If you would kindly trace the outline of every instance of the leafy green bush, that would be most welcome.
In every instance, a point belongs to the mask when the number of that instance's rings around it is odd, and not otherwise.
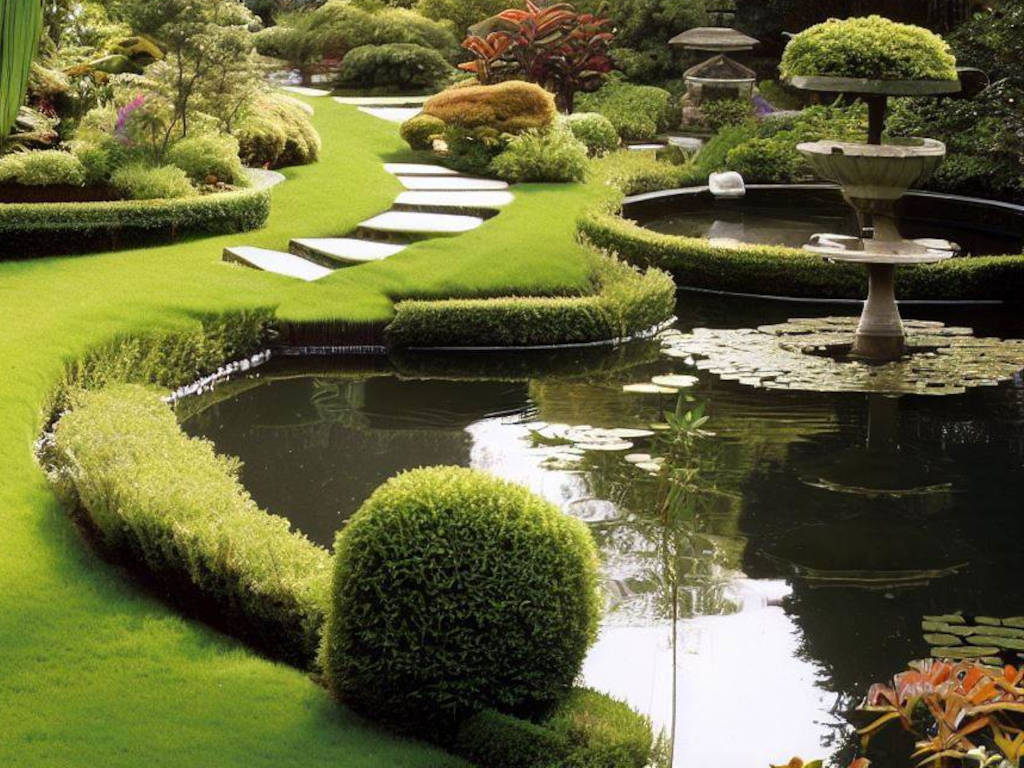
[[[599,608],[596,547],[586,527],[526,489],[473,470],[456,467],[434,467],[402,473],[378,488],[339,533],[335,546],[335,568],[322,654],[324,671],[331,690],[339,699],[372,716],[409,726],[454,725],[461,718],[490,706],[506,712],[534,711],[557,701],[568,692],[595,635]]]
[[[458,42],[449,25],[429,19],[417,12],[404,8],[385,8],[374,15],[373,26],[373,38],[370,42],[375,44],[396,43],[407,43],[431,48],[446,56],[452,55],[458,49]]]
[[[288,521],[259,509],[237,479],[238,461],[217,455],[209,442],[186,437],[169,407],[160,401],[159,394],[137,385],[116,385],[102,390],[73,394],[72,409],[61,418],[54,431],[52,452],[58,487],[65,499],[81,509],[105,548],[146,569],[165,588],[195,608],[208,604],[210,613],[263,648],[294,663],[308,666],[315,653],[329,577],[329,554],[289,527]]]
[[[679,110],[677,102],[667,90],[651,86],[640,86],[618,81],[611,81],[595,92],[578,94],[576,107],[583,111],[600,113],[608,118],[624,140],[649,140],[679,124]]]
[[[877,15],[866,17],[829,20],[811,27],[792,38],[785,49],[780,65],[780,71],[785,80],[797,76],[827,76],[903,80],[957,80],[956,61],[948,45],[941,37],[921,27],[897,23]]]
[[[591,156],[601,156],[618,148],[620,144],[620,139],[614,125],[603,115],[595,113],[578,112],[565,117],[565,123],[577,139],[586,145],[588,152]]]
[[[239,155],[244,164],[250,167],[265,167],[274,168],[312,163],[318,159],[322,141],[301,103],[283,94],[265,94],[258,99],[251,110],[236,128],[234,134],[239,143]]]
[[[419,0],[415,7],[418,12],[424,16],[443,24],[450,24],[459,38],[464,37],[469,27],[478,23],[503,11],[510,6],[509,0]]]
[[[728,168],[741,174],[747,183],[783,183],[792,181],[796,176],[802,164],[802,157],[793,145],[774,139],[754,138],[728,151],[726,162]]]
[[[510,134],[503,134],[492,128],[482,127],[468,129],[457,125],[445,127],[443,137],[449,151],[442,159],[445,165],[460,172],[477,175],[486,175],[490,173],[493,160],[504,150],[511,136]]]
[[[351,50],[343,59],[338,81],[343,85],[360,88],[389,87],[408,89],[434,88],[450,76],[452,70],[443,57],[435,50],[414,44],[394,43],[393,44],[360,46]]]
[[[85,167],[74,154],[58,150],[35,150],[26,152],[16,152],[0,157],[0,183],[14,183],[29,186],[68,185],[75,186],[83,186],[86,182],[87,175]]]
[[[498,177],[511,182],[567,182],[582,181],[586,175],[588,163],[587,146],[574,137],[571,131],[560,125],[548,129],[528,131],[512,138],[502,152],[494,158],[491,168]]]
[[[302,25],[314,39],[320,51],[325,54],[339,56],[355,48],[367,45],[412,44],[434,49],[446,57],[452,55],[457,48],[457,41],[449,25],[425,17],[407,8],[382,7],[378,4],[367,4],[367,8],[343,0],[331,0],[308,14],[308,25]]]
[[[81,164],[85,174],[85,185],[99,185],[107,182],[113,169],[113,163],[110,151],[106,147],[83,141],[73,141],[71,145],[71,151]]]
[[[403,123],[400,130],[401,137],[415,150],[428,150],[432,148],[432,142],[434,138],[443,135],[446,127],[443,121],[430,115],[418,114]]]
[[[718,99],[705,102],[701,104],[701,112],[707,127],[713,131],[717,131],[724,127],[741,124],[753,118],[753,107],[751,101],[744,99]]]
[[[294,53],[301,43],[300,39],[304,32],[286,24],[278,24],[263,29],[254,34],[252,39],[258,53],[263,56],[285,60],[294,63]]]
[[[492,709],[486,709],[470,717],[459,726],[452,748],[454,752],[475,764],[489,768],[563,768],[570,754],[569,742],[565,735],[531,721],[503,714]]]
[[[501,132],[515,133],[532,129],[546,128],[554,122],[556,110],[553,96],[538,85],[521,81],[509,81],[493,85],[473,85],[447,89],[428,99],[424,105],[424,113],[439,118],[448,125],[470,129],[485,127]]]
[[[563,765],[569,768],[643,768],[648,765],[653,747],[651,720],[637,713],[625,703],[591,689],[574,688],[543,724],[549,729],[564,736],[570,745],[570,753]]]
[[[170,199],[190,197],[197,194],[186,173],[181,169],[170,165],[154,167],[139,163],[134,163],[117,169],[111,176],[111,184],[124,197],[135,200]]]
[[[239,143],[234,137],[214,134],[205,134],[183,138],[170,147],[165,157],[168,163],[183,170],[195,184],[207,183],[211,176],[216,181],[243,186],[248,183],[239,155]]]
[[[758,136],[758,126],[752,121],[743,124],[723,127],[702,146],[697,155],[696,160],[704,175],[725,169],[726,159],[732,149]]]

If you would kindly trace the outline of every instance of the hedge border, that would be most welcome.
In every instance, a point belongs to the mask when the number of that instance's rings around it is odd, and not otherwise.
[[[616,182],[616,193],[582,214],[577,223],[578,232],[594,245],[615,252],[628,262],[641,267],[658,267],[670,272],[681,287],[781,298],[858,300],[864,298],[866,287],[863,271],[859,266],[850,264],[827,264],[820,257],[797,249],[779,246],[745,245],[738,247],[715,246],[705,239],[661,234],[644,228],[621,215],[635,179],[628,175]],[[897,271],[897,290],[902,299],[920,301],[1019,301],[1024,295],[1024,254],[954,259],[932,265],[905,267]],[[662,191],[663,196],[704,191],[707,187],[689,187]],[[635,199],[649,199],[653,196],[646,192]]]

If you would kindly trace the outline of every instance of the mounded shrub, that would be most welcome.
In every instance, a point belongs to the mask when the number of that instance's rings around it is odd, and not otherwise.
[[[781,59],[780,72],[785,80],[797,76],[826,76],[902,80],[957,80],[956,61],[947,43],[939,36],[924,28],[895,22],[877,15],[843,19],[832,19],[808,28],[790,40]]]
[[[608,118],[598,113],[578,112],[565,117],[565,123],[575,137],[586,145],[588,152],[591,156],[601,156],[618,148],[620,144],[620,138],[614,126]]]
[[[117,169],[111,176],[111,185],[126,198],[137,200],[172,199],[189,197],[198,194],[184,170],[171,165],[154,167],[139,163],[133,163]]]
[[[73,141],[71,145],[71,151],[81,164],[85,174],[85,184],[90,185],[99,185],[107,182],[114,167],[110,150],[103,146],[84,141]]]
[[[502,152],[495,157],[491,164],[491,169],[499,178],[512,182],[576,182],[585,179],[588,165],[588,154],[586,145],[579,141],[568,128],[556,125],[548,129],[527,131],[512,138]]]
[[[448,152],[441,159],[445,165],[462,173],[484,176],[490,174],[493,161],[507,146],[512,134],[503,134],[495,129],[488,127],[464,128],[458,125],[446,126],[443,136]]]
[[[415,150],[428,150],[432,148],[433,139],[444,134],[446,126],[443,121],[430,115],[419,114],[404,122],[400,129],[401,137]]]
[[[745,142],[729,151],[726,157],[726,167],[740,173],[747,183],[783,183],[792,181],[803,165],[802,156],[796,151],[795,147],[774,139],[757,138]]]
[[[415,44],[401,43],[389,44],[360,46],[349,51],[343,59],[339,77],[339,84],[359,88],[391,87],[405,89],[435,88],[453,72],[442,55],[436,50]]]
[[[738,125],[753,118],[753,106],[751,101],[746,99],[718,99],[702,103],[700,108],[706,125],[711,131],[717,131],[723,127],[733,125]]]
[[[335,565],[321,662],[333,695],[362,712],[409,728],[454,726],[464,717],[487,707],[506,712],[532,712],[555,703],[567,694],[595,635],[599,609],[596,547],[586,527],[525,489],[477,471],[456,467],[433,467],[401,473],[376,490],[339,533],[335,545]]]
[[[322,141],[301,102],[282,94],[266,94],[259,98],[253,108],[236,129],[234,134],[239,143],[239,155],[245,166],[275,168],[313,163],[318,159]]]
[[[552,124],[556,115],[554,97],[538,85],[521,81],[510,81],[493,85],[478,85],[448,89],[428,99],[424,106],[423,113],[439,118],[448,125],[469,129],[478,128],[490,128],[500,132],[516,133],[532,129],[546,128]]]
[[[611,122],[624,140],[649,140],[678,125],[680,117],[678,104],[670,92],[658,87],[635,85],[619,81],[611,81],[595,92],[578,94],[575,105],[582,111],[597,112],[606,116]]]
[[[654,743],[650,719],[636,712],[627,704],[591,689],[575,687],[544,722],[545,727],[561,735],[569,744],[570,751],[563,765],[567,768],[643,768],[649,764]]]
[[[539,724],[489,709],[480,712],[467,719],[458,729],[452,748],[454,752],[475,764],[489,768],[563,768],[567,763],[571,750],[568,739],[565,735]]]
[[[239,157],[239,143],[233,136],[210,134],[187,137],[173,144],[166,154],[166,161],[184,171],[195,184],[207,184],[210,180],[237,185],[246,185],[248,180]]]
[[[288,521],[260,510],[237,479],[238,460],[216,455],[211,442],[190,438],[182,432],[173,413],[156,392],[137,385],[116,385],[96,391],[71,394],[71,410],[62,416],[53,433],[52,458],[58,490],[69,503],[80,509],[105,549],[144,569],[164,588],[195,609],[205,607],[207,613],[275,655],[306,667],[315,656],[329,575],[329,554],[292,530]]]
[[[330,0],[321,7],[310,13],[308,28],[320,50],[327,55],[342,55],[352,49],[367,45],[412,44],[434,49],[447,57],[457,51],[458,43],[449,25],[430,19],[407,8],[385,7],[381,8],[361,7],[346,0]]]
[[[16,152],[0,157],[0,183],[15,183],[30,186],[41,186],[60,185],[83,186],[87,179],[87,172],[81,161],[74,154],[58,150],[35,150],[24,152]]]

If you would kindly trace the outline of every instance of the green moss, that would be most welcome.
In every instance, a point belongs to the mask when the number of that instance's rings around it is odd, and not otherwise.
[[[947,44],[941,37],[924,28],[895,22],[877,15],[866,17],[829,20],[811,27],[792,38],[785,49],[780,65],[780,72],[785,79],[801,76],[824,76],[895,80],[957,80],[956,61]]]

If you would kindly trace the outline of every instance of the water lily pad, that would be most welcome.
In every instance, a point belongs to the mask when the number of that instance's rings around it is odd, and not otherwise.
[[[659,386],[653,383],[638,383],[625,385],[621,388],[624,393],[641,394],[674,394],[678,391],[674,388]]]
[[[644,453],[639,453],[635,454],[629,454],[624,457],[624,460],[629,463],[636,464],[641,464],[646,462],[650,462],[652,457],[648,454]]]
[[[599,451],[616,452],[628,450],[634,447],[632,442],[627,441],[611,442],[606,442],[580,443],[576,446],[586,451]]]
[[[699,383],[699,379],[695,376],[683,375],[661,375],[652,377],[652,383],[659,386],[677,389],[683,389],[692,387]]]
[[[618,438],[626,440],[647,438],[653,436],[654,432],[648,429],[622,428],[617,428],[608,431]]]

